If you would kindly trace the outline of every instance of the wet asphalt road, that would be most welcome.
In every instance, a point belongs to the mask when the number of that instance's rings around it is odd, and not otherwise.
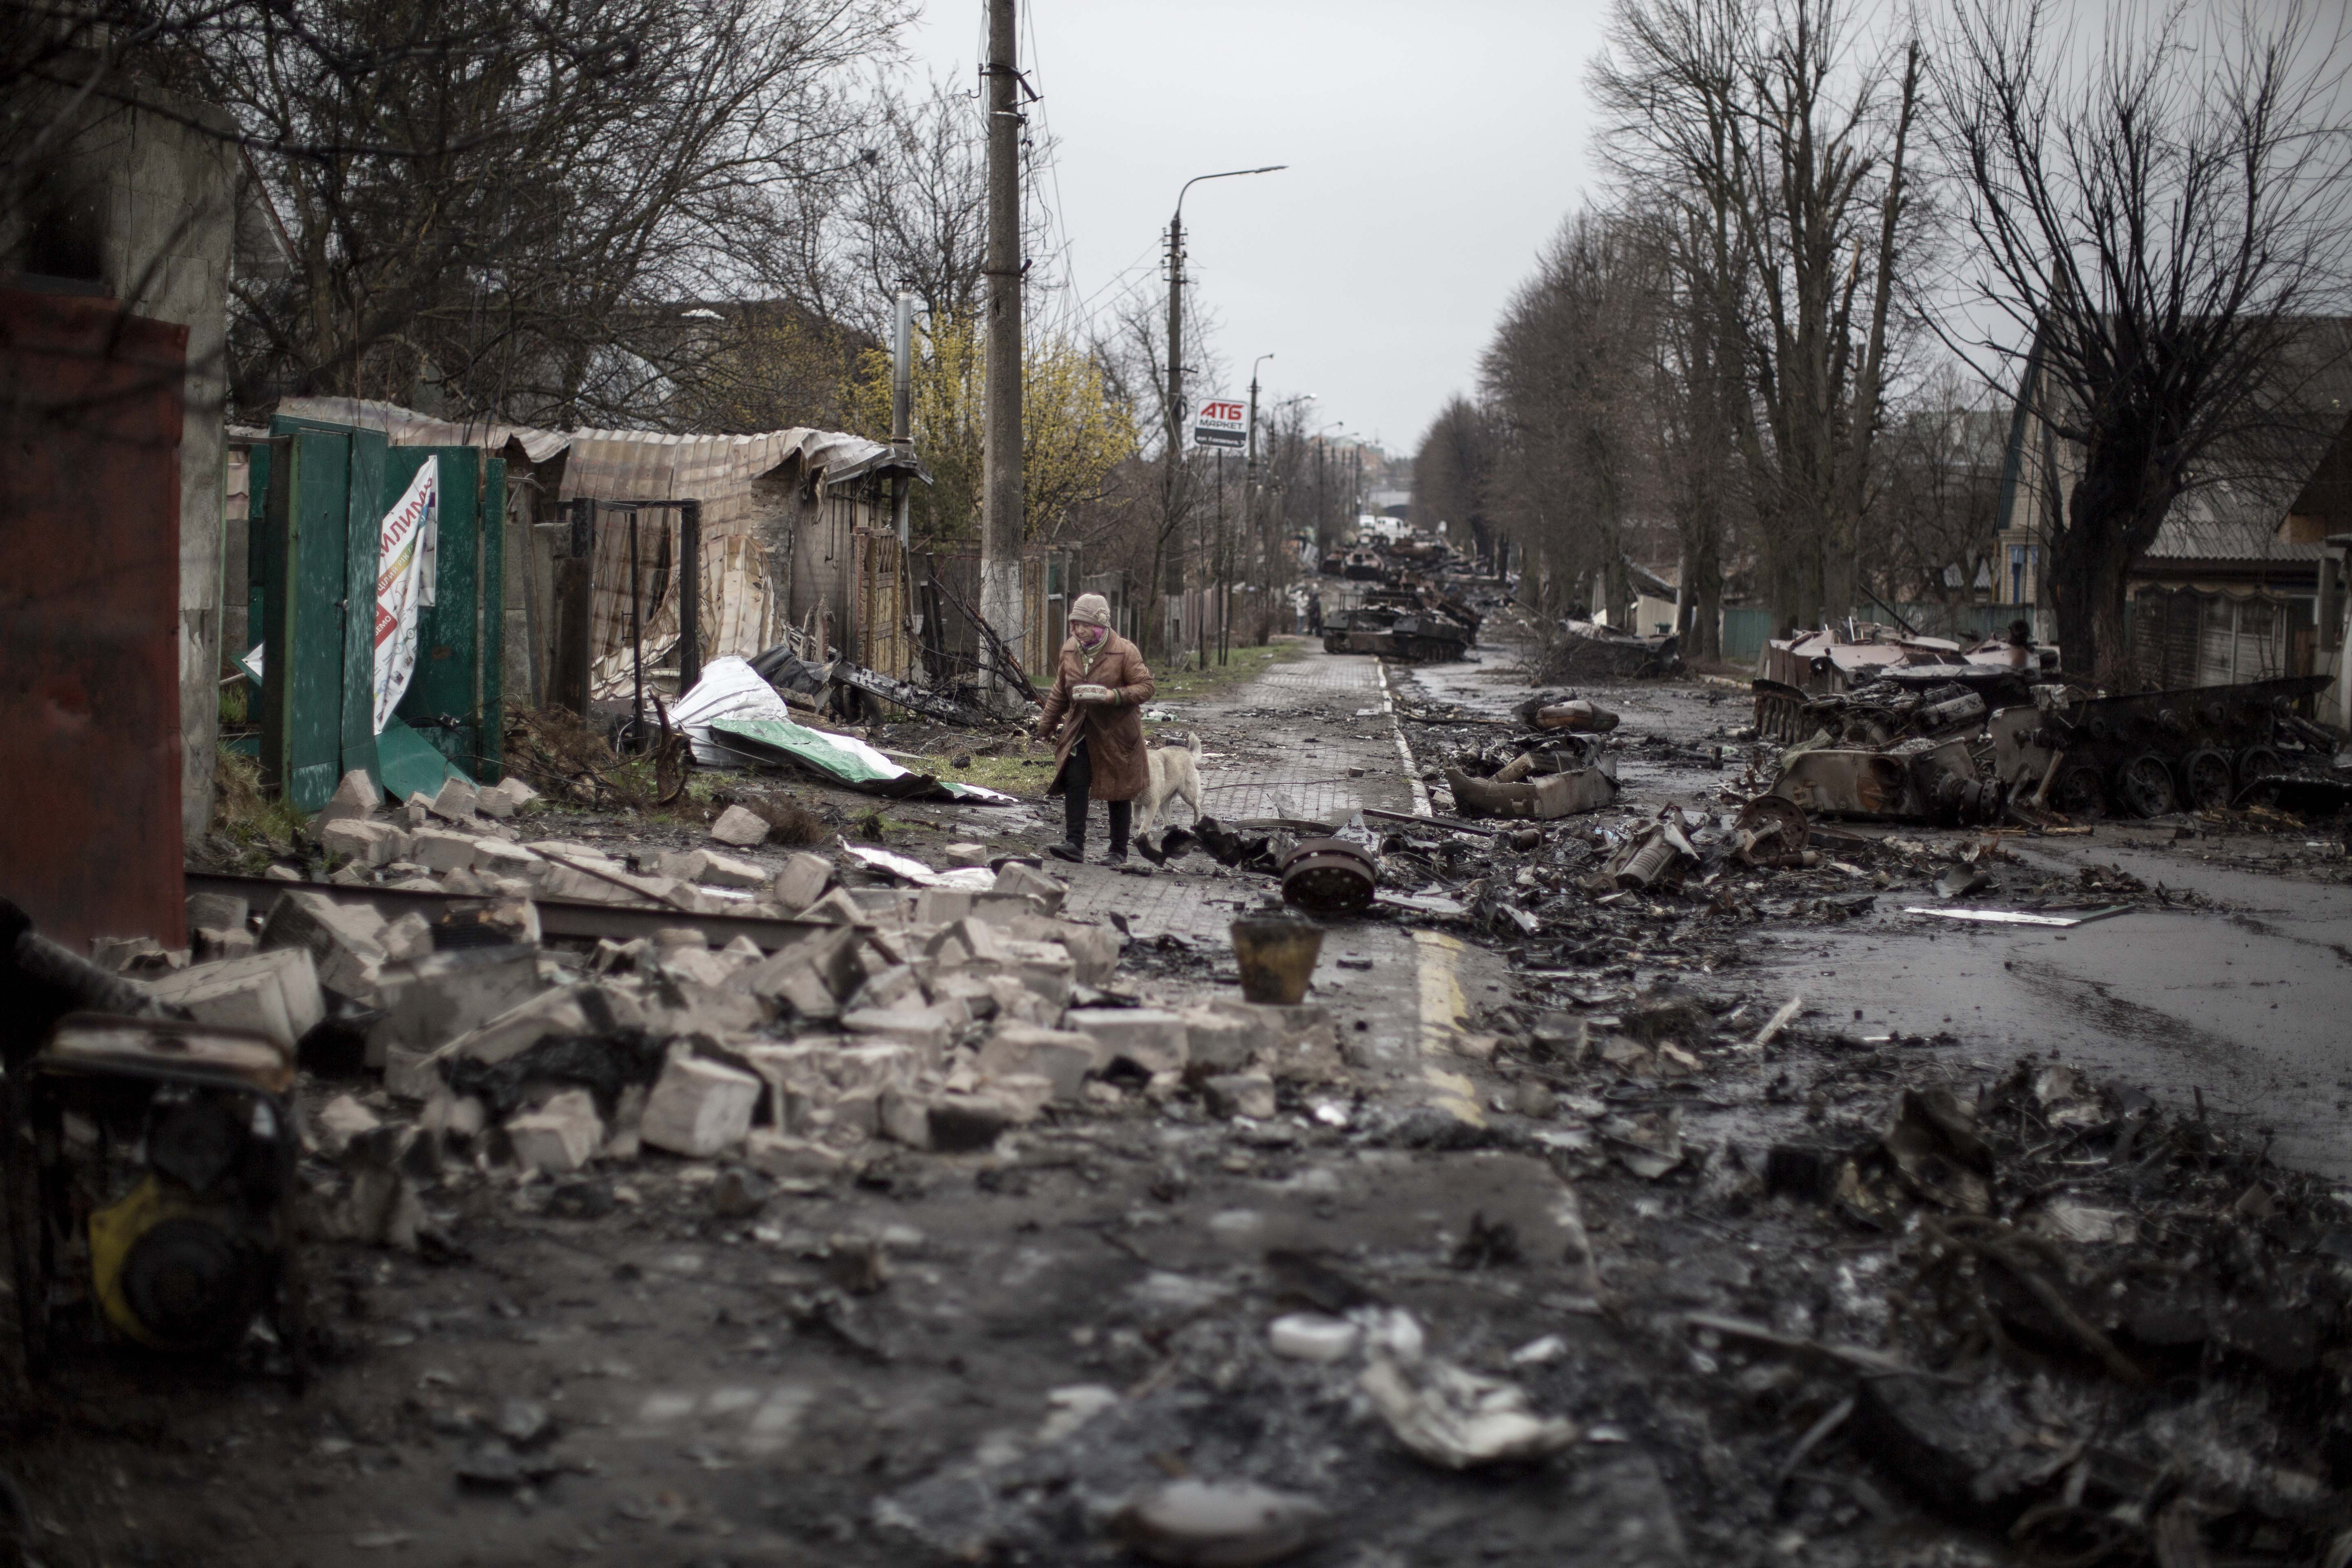
[[[2086,839],[2011,841],[2021,861],[2072,876],[2084,865],[2117,866],[2152,884],[2203,895],[2214,908],[2147,909],[2070,930],[1962,926],[1900,912],[1904,906],[1937,903],[1932,895],[1883,898],[1874,915],[1850,926],[1769,934],[1756,957],[1763,971],[1831,1016],[1858,1015],[1857,1033],[1952,1034],[1961,1055],[1995,1063],[2005,1056],[2048,1053],[2135,1083],[2177,1106],[2201,1099],[2213,1114],[2276,1140],[2273,1152],[2281,1162],[2335,1177],[2352,1177],[2352,888],[2221,867],[2147,844],[2147,832],[2107,825]],[[1990,893],[1969,901],[1993,908]]]

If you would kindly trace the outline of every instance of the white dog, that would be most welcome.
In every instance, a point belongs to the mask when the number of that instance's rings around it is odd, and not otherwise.
[[[1197,732],[1188,732],[1183,747],[1160,747],[1147,751],[1150,780],[1140,801],[1134,829],[1138,833],[1148,831],[1160,824],[1175,799],[1180,797],[1189,803],[1197,820],[1202,814],[1202,793],[1197,764],[1202,750]]]

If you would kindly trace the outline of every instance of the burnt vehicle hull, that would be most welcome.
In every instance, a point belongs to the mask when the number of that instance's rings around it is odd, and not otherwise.
[[[1547,651],[1545,671],[1548,679],[1561,680],[1611,677],[1654,678],[1679,675],[1685,668],[1677,636],[1642,637],[1593,623],[1571,619],[1559,622],[1559,634]]]
[[[1324,650],[1333,654],[1370,654],[1418,663],[1456,661],[1464,657],[1470,640],[1465,629],[1443,616],[1423,614],[1396,614],[1388,609],[1376,607],[1350,610],[1339,625],[1328,626],[1323,637]]]
[[[2274,780],[2308,750],[2294,719],[2294,710],[2328,685],[2328,677],[2312,676],[2057,702],[2000,710],[1989,722],[1997,776],[2018,791],[2031,790],[2035,802],[2070,815],[2160,816],[2171,811],[2227,805],[2263,781]]]

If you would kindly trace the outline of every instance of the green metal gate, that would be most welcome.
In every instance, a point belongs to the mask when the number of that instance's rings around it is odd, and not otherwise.
[[[322,807],[345,771],[362,769],[393,798],[435,791],[453,771],[485,782],[499,776],[502,728],[501,655],[504,463],[472,447],[390,447],[383,433],[282,417],[273,422],[271,442],[253,449],[253,493],[268,497],[264,519],[252,536],[253,623],[262,627],[261,756],[265,775],[304,812]],[[436,602],[419,610],[417,662],[406,690],[380,737],[371,732],[380,522],[428,458],[440,461]]]

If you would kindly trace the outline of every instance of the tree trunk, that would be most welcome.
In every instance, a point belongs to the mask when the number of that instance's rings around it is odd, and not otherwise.
[[[2066,526],[2051,541],[2047,574],[2056,612],[2059,647],[2065,671],[2114,693],[2125,692],[2133,686],[2126,609],[2130,569],[2155,535],[2172,498],[2168,490],[2150,496],[2140,468],[2116,472],[2095,453],[2068,496]]]

